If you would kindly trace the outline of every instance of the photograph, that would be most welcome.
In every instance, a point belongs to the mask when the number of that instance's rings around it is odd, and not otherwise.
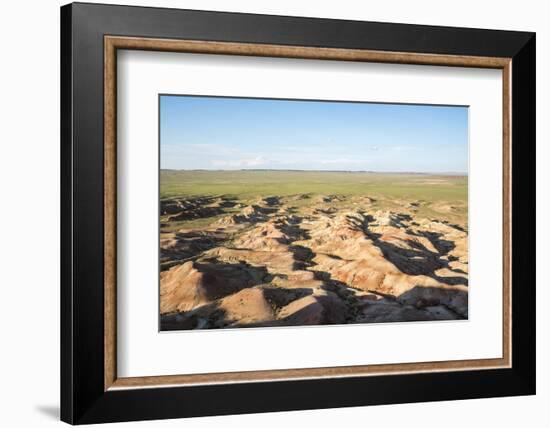
[[[424,105],[314,100],[272,99],[160,94],[159,99],[160,200],[160,250],[159,309],[161,331],[247,327],[275,327],[468,319],[468,106]]]
[[[546,213],[538,174],[547,172],[537,143],[539,108],[540,49],[548,35],[542,16],[523,4],[495,13],[495,7],[480,8],[478,2],[454,9],[449,17],[433,2],[400,7],[383,4],[326,6],[241,4],[236,0],[222,4],[160,2],[37,4],[25,5],[21,19],[8,19],[8,32],[22,39],[6,45],[16,53],[7,89],[12,117],[7,121],[8,173],[5,199],[24,209],[7,210],[8,265],[17,267],[8,286],[6,323],[27,322],[8,332],[19,352],[7,352],[8,388],[24,398],[8,405],[7,426],[42,426],[58,424],[139,423],[181,425],[180,417],[203,425],[224,423],[234,426],[331,425],[361,420],[387,425],[388,410],[408,405],[399,422],[413,428],[453,418],[457,426],[475,425],[484,414],[503,427],[521,425],[525,414],[542,416],[541,382],[548,381],[548,370],[539,370],[543,311],[536,311],[547,290],[537,278],[537,246],[544,246],[546,228],[536,228]],[[21,282],[30,266],[40,274],[36,288]],[[26,367],[17,364],[38,349],[45,355]],[[35,339],[23,341],[21,332],[38,330]],[[39,240],[30,218],[40,214]],[[19,373],[41,381],[28,386]],[[49,273],[57,292],[42,281]],[[29,259],[29,242],[40,257]],[[39,79],[28,77],[41,64]],[[32,305],[25,313],[16,301]],[[33,235],[24,240],[21,225]]]

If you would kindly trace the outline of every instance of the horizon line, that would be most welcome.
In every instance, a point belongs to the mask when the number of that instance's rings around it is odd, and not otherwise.
[[[385,171],[363,170],[333,170],[311,169],[290,169],[256,168],[226,169],[206,169],[202,168],[190,169],[160,168],[160,171],[173,171],[177,172],[179,171],[202,172],[242,172],[246,171],[257,172],[267,171],[272,172],[321,172],[332,173],[336,172],[341,173],[359,173],[382,174],[400,174],[407,175],[405,174],[416,175],[448,175],[467,176],[469,172],[449,171],[434,172],[418,171]]]

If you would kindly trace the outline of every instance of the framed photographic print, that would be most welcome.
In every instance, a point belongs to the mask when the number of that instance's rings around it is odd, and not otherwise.
[[[535,37],[533,33],[75,3],[61,8],[62,245],[61,342],[62,420],[75,424],[535,394]]]

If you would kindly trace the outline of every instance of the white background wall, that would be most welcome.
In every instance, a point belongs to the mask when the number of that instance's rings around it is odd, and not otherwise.
[[[3,201],[0,212],[0,425],[8,427],[38,427],[58,425],[59,387],[59,62],[59,6],[64,3],[57,0],[27,1],[4,2],[0,8],[1,53],[0,82],[0,189]],[[140,426],[234,427],[317,426],[393,426],[422,427],[439,426],[464,428],[488,424],[505,428],[524,425],[543,426],[549,418],[544,405],[550,404],[550,370],[545,362],[549,361],[549,313],[544,303],[550,298],[544,267],[550,254],[546,243],[550,237],[545,221],[550,205],[543,197],[548,194],[550,151],[548,143],[549,79],[550,28],[547,21],[550,16],[543,1],[492,1],[466,0],[451,2],[416,0],[361,2],[351,0],[327,1],[297,1],[195,0],[191,1],[149,0],[123,2],[127,4],[289,15],[533,31],[537,32],[537,64],[538,236],[538,332],[538,396],[532,397],[508,398],[295,412],[165,421],[145,422]]]

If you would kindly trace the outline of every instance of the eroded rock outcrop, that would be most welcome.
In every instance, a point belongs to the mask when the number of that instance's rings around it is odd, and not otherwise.
[[[226,197],[166,200],[161,209],[168,222],[190,216],[217,217],[204,227],[161,233],[161,322],[165,329],[239,327],[444,320],[468,318],[468,237],[466,224],[455,224],[444,219],[421,216],[416,213],[430,205],[425,201],[391,201],[400,211],[377,208],[377,199],[366,196],[350,198],[339,195],[329,195],[312,198],[308,193],[285,197],[269,196],[245,203]],[[444,203],[436,203],[433,212],[450,209]],[[302,201],[307,201],[307,206],[293,206]]]

